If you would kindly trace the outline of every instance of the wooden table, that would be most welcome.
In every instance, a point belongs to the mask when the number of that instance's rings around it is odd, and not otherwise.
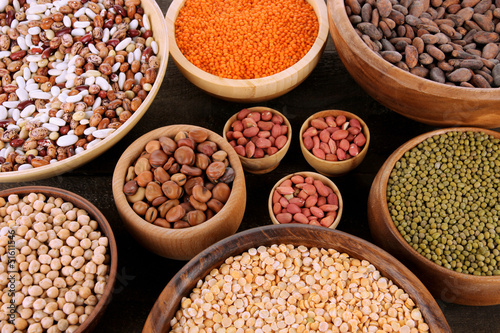
[[[228,102],[209,96],[185,79],[170,58],[165,78],[160,90],[150,108],[134,129],[129,132],[121,141],[103,155],[84,166],[63,175],[39,181],[11,184],[0,184],[0,189],[26,185],[47,185],[70,190],[86,198],[96,205],[107,218],[113,228],[118,245],[118,275],[112,300],[95,332],[140,332],[149,312],[160,293],[170,279],[185,263],[160,257],[143,249],[125,229],[118,215],[112,196],[111,181],[115,164],[126,147],[142,134],[162,126],[184,123],[206,127],[220,134],[227,119],[242,108],[256,105]],[[245,215],[239,231],[271,223],[267,209],[268,194],[275,182],[287,174],[299,171],[313,171],[301,154],[297,134],[303,121],[313,113],[328,109],[343,109],[357,114],[363,118],[370,128],[372,139],[368,154],[362,164],[349,175],[333,179],[343,195],[345,207],[338,229],[372,241],[368,226],[366,211],[367,200],[372,180],[387,157],[400,145],[415,136],[436,128],[409,120],[382,106],[364,92],[353,80],[345,69],[336,52],[330,37],[326,49],[317,67],[301,85],[284,96],[258,104],[276,109],[286,115],[291,122],[294,134],[289,152],[276,170],[264,175],[246,174],[248,196]],[[454,332],[488,333],[500,332],[500,306],[474,307],[457,305],[439,300],[439,304]],[[157,0],[164,14],[172,0]]]

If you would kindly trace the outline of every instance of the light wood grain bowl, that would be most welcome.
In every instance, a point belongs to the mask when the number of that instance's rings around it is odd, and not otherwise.
[[[307,162],[318,172],[329,177],[341,176],[346,174],[357,167],[364,159],[367,153],[370,141],[370,134],[369,129],[365,122],[358,116],[349,112],[341,110],[325,110],[314,114],[307,119],[306,120],[301,127],[299,135],[300,145],[302,153]],[[362,132],[366,138],[366,142],[359,153],[359,154],[349,159],[341,161],[326,161],[314,156],[312,152],[306,149],[303,140],[303,134],[310,125],[311,120],[320,117],[337,116],[340,115],[345,115],[347,119],[357,119],[360,123],[362,127]]]
[[[284,124],[288,127],[287,140],[286,144],[276,153],[270,156],[267,155],[261,158],[249,158],[238,155],[245,171],[255,174],[262,174],[270,172],[278,166],[286,154],[290,146],[292,134],[292,128],[288,119],[278,111],[267,107],[252,107],[248,110],[260,112],[269,111],[284,118]],[[226,133],[231,129],[231,125],[237,118],[237,114],[234,114],[225,124],[223,131],[223,138],[227,140]]]
[[[152,103],[161,86],[167,67],[169,53],[168,48],[167,30],[163,14],[155,0],[142,0],[141,3],[144,9],[145,13],[149,14],[153,36],[159,47],[158,56],[160,63],[156,79],[152,88],[143,102],[140,106],[124,124],[106,138],[90,149],[86,150],[81,153],[49,165],[21,171],[6,172],[0,173],[0,183],[20,182],[24,182],[43,179],[53,177],[70,171],[82,166],[92,160],[104,153],[124,137],[138,122],[146,112]]]
[[[197,67],[186,59],[176,44],[174,24],[180,10],[183,7],[186,0],[173,0],[166,14],[166,20],[169,37],[170,53],[179,70],[189,81],[207,93],[211,95],[225,100],[237,102],[259,102],[269,100],[280,96],[292,90],[307,78],[317,64],[323,52],[328,36],[328,20],[326,10],[326,5],[324,0],[308,0],[316,13],[319,23],[318,37],[308,53],[300,60],[292,66],[283,71],[267,77],[252,79],[241,79],[241,80],[222,78],[208,73]]]
[[[208,140],[215,142],[219,147],[228,153],[228,159],[235,172],[235,176],[230,196],[222,209],[210,219],[196,226],[183,229],[168,229],[151,224],[135,213],[123,192],[125,178],[128,167],[134,163],[144,149],[147,142],[162,136],[174,137],[180,131],[190,131],[201,127],[189,125],[171,125],[156,129],[143,135],[131,144],[124,152],[117,163],[113,176],[112,187],[115,204],[124,224],[133,237],[144,247],[150,251],[164,257],[180,260],[188,260],[212,244],[236,232],[242,220],[246,204],[246,185],[242,166],[237,154],[227,141],[214,132],[204,128],[209,134]]]
[[[341,219],[343,211],[343,200],[340,191],[334,182],[325,176],[314,172],[304,171],[300,172],[296,172],[292,174],[286,176],[279,180],[273,187],[270,193],[268,201],[268,210],[273,224],[282,224],[276,220],[273,210],[273,202],[272,200],[273,194],[278,186],[282,184],[285,180],[289,179],[294,175],[300,175],[304,177],[311,177],[318,180],[322,181],[325,185],[330,187],[338,197],[339,205],[336,218],[332,224],[327,228],[334,229],[338,226]]]
[[[480,131],[500,139],[500,133],[484,129],[464,127],[443,129],[432,131],[413,138],[394,151],[385,162],[378,172],[372,184],[368,200],[368,220],[371,233],[376,243],[402,261],[408,265],[427,287],[434,296],[448,302],[467,305],[487,305],[500,304],[500,276],[477,276],[457,272],[439,265],[421,255],[408,244],[397,229],[390,215],[387,204],[387,182],[396,162],[401,158],[404,153],[430,137],[452,131]]]
[[[182,297],[188,296],[199,280],[204,278],[211,270],[220,266],[226,258],[238,255],[251,248],[256,248],[260,246],[270,246],[274,244],[291,244],[297,246],[332,248],[340,252],[344,252],[355,258],[368,260],[372,264],[385,276],[393,281],[406,291],[420,309],[425,320],[429,326],[431,333],[444,332],[451,332],[444,315],[432,296],[421,282],[406,267],[385,251],[364,240],[341,231],[312,226],[286,225],[275,225],[255,228],[241,232],[213,245],[188,262],[170,281],[163,290],[150,312],[143,329],[143,333],[169,332],[170,328],[170,321],[178,310]]]
[[[91,218],[98,222],[100,231],[108,238],[110,259],[109,270],[109,278],[103,294],[101,298],[87,319],[78,328],[75,333],[91,332],[95,329],[105,310],[112,298],[113,291],[116,278],[118,261],[116,241],[111,227],[106,218],[93,204],[84,198],[72,192],[54,187],[44,186],[25,186],[7,189],[0,191],[0,197],[6,198],[12,194],[17,194],[20,198],[33,193],[39,193],[44,194],[47,198],[51,196],[61,198],[65,201],[73,203],[75,207],[85,210]]]
[[[328,0],[327,5],[331,36],[338,54],[347,70],[357,83],[373,98],[386,107],[402,115],[419,122],[439,127],[456,126],[470,126],[486,128],[495,128],[500,126],[500,88],[469,88],[445,85],[413,75],[391,64],[383,59],[368,47],[357,34],[349,20],[345,10],[344,0]]]

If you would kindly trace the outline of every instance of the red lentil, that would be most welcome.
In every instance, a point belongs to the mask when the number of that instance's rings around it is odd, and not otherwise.
[[[175,30],[176,42],[180,50],[187,59],[196,66],[207,72],[220,77],[234,79],[251,79],[273,75],[290,67],[301,59],[311,48],[318,34],[319,26],[318,20],[311,5],[305,0],[187,0],[181,9],[175,23]]]

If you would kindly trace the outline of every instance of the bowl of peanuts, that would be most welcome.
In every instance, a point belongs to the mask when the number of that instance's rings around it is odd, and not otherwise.
[[[253,107],[243,109],[231,117],[226,123],[223,130],[223,136],[235,150],[239,156],[243,167],[245,171],[256,174],[262,174],[270,172],[278,166],[290,147],[292,133],[292,129],[290,123],[286,117],[276,110],[265,107]]]
[[[339,110],[324,110],[316,113],[307,118],[302,125],[299,134],[300,145],[302,153],[307,162],[318,172],[329,177],[343,176],[358,166],[363,160],[367,153],[370,141],[370,133],[367,125],[360,117],[350,112]]]
[[[321,0],[297,1],[291,0],[276,2],[230,1],[223,4],[217,1],[207,0],[173,0],[167,12],[166,20],[169,37],[170,54],[182,74],[192,83],[210,95],[226,100],[237,102],[260,102],[278,97],[290,91],[303,82],[315,67],[323,52],[328,36],[328,22],[325,2]]]
[[[431,3],[424,1],[378,1],[375,5],[356,0],[327,0],[331,36],[339,56],[347,70],[357,83],[374,99],[391,110],[416,121],[437,127],[465,126],[496,128],[500,126],[500,94],[498,88],[500,84],[500,68],[498,64],[500,49],[498,29],[493,29],[498,21],[498,2],[460,2],[451,4],[441,1]]]
[[[343,212],[343,201],[339,190],[335,183],[328,178],[320,174],[313,172],[304,171],[288,175],[279,180],[271,190],[268,202],[268,208],[272,222],[275,224],[288,224],[292,223],[307,224],[326,227],[331,229],[335,229],[339,223]]]
[[[219,135],[205,128],[189,125],[172,125],[156,129],[141,136],[126,149],[118,161],[113,176],[113,195],[119,213],[126,227],[139,243],[150,251],[165,257],[180,260],[188,260],[215,242],[236,232],[242,220],[246,203],[246,188],[244,175],[240,160],[232,147]]]
[[[0,281],[0,289],[4,295],[0,301],[2,330],[9,332],[29,332],[56,331],[89,332],[97,325],[111,299],[117,271],[117,248],[112,229],[103,214],[91,203],[79,195],[59,188],[43,186],[25,186],[0,191],[0,209],[2,217],[0,224],[0,248],[2,253]]]
[[[387,252],[364,240],[340,231],[314,226],[303,226],[287,224],[258,227],[238,233],[213,245],[188,262],[170,281],[159,296],[146,321],[143,332],[159,332],[163,331],[180,332],[201,325],[217,330],[259,329],[276,332],[284,330],[331,332],[376,331],[386,331],[451,332],[446,319],[436,301],[413,273]],[[219,296],[223,296],[227,306],[218,306]]]
[[[24,182],[56,176],[79,167],[102,154],[127,134],[143,116],[152,103],[161,85],[168,62],[168,38],[163,14],[155,1],[145,0],[107,1],[99,2],[70,0],[64,5],[28,3],[20,8],[9,4],[1,8],[7,25],[3,27],[9,32],[0,37],[0,56],[3,60],[0,70],[2,85],[0,96],[0,182]]]

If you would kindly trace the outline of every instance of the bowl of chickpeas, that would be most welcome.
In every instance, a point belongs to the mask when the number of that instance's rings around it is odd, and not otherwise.
[[[91,203],[77,194],[57,188],[44,186],[26,186],[0,191],[0,211],[2,218],[0,225],[0,249],[2,253],[0,280],[0,288],[4,296],[0,301],[2,329],[9,332],[20,331],[34,332],[49,331],[58,331],[87,332],[95,328],[111,299],[117,271],[117,248],[112,229],[103,214]],[[15,298],[11,297],[11,292],[15,292]],[[16,284],[15,291],[12,283]],[[14,309],[9,305],[15,304]]]
[[[290,91],[303,82],[315,67],[323,52],[328,35],[328,22],[325,2],[321,0],[298,1],[290,0],[276,2],[228,1],[222,3],[210,0],[176,0],[171,3],[166,15],[166,20],[169,37],[170,53],[178,68],[189,81],[210,95],[226,100],[238,102],[259,102],[278,97]]]

